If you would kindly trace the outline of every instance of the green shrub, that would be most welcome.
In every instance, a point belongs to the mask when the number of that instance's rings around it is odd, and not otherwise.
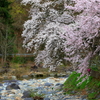
[[[27,62],[28,61],[34,61],[35,59],[34,55],[33,57],[24,57],[16,56],[11,58],[10,59],[12,63],[14,63],[23,64]]]
[[[91,93],[88,95],[88,98],[93,100],[93,98],[94,100],[97,93],[95,92]]]
[[[80,76],[80,73],[76,73],[76,72],[74,72],[70,75],[70,77],[65,81],[65,83],[64,83],[64,88],[69,88],[70,87],[70,89],[84,89],[86,86],[91,81],[92,78],[90,77],[84,81],[83,81],[83,78],[85,78],[86,76],[84,76],[80,78],[78,77]],[[79,78],[79,79],[78,78]],[[83,82],[82,81],[83,81]],[[80,83],[81,82],[81,83]],[[79,83],[80,83],[80,84]]]
[[[81,80],[81,79],[77,81],[76,81],[80,75],[79,73],[73,72],[65,82],[64,84],[64,88],[69,88],[70,86],[70,89],[75,89],[77,85]]]
[[[87,76],[84,76],[80,78],[79,79],[80,74],[75,72],[74,71],[66,81],[65,80],[64,87],[65,93],[67,93],[72,94],[70,93],[74,90],[75,91],[83,91],[81,90],[86,89],[88,97],[89,100],[96,100],[96,96],[100,94],[100,80],[98,80],[90,76],[89,76],[87,80],[86,78],[86,80],[82,82],[83,79],[84,78]],[[80,83],[81,81],[81,84],[78,83]]]
[[[12,59],[12,63],[17,63],[21,64],[26,63],[26,58],[25,57],[21,57],[17,56]]]
[[[96,84],[98,85],[96,86],[99,86],[100,88],[100,82]]]

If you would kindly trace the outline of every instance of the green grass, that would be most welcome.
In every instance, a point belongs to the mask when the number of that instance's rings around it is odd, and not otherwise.
[[[87,96],[89,100],[96,100],[96,96],[100,94],[100,80],[94,78],[93,79],[90,75],[87,80],[86,78],[86,80],[82,82],[83,78],[87,77],[86,76],[82,77],[78,80],[78,77],[81,75],[79,73],[73,72],[67,80],[66,80],[64,84],[64,88],[62,89],[64,89],[66,93],[71,94],[73,94],[70,92],[75,91],[80,92],[85,89],[87,93]],[[80,84],[78,83],[83,82]]]
[[[25,57],[21,57],[17,56],[15,58],[14,56],[11,62],[13,63],[17,63],[21,64],[26,63],[26,61]]]
[[[94,100],[97,93],[95,92],[91,93],[88,95],[88,98],[93,100],[93,98]]]
[[[34,97],[44,98],[44,95],[42,94],[38,94],[38,93],[31,90],[30,91],[30,97],[36,98]]]

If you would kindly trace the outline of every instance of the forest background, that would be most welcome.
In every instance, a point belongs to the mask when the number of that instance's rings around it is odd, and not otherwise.
[[[27,51],[22,47],[23,43],[23,38],[21,36],[23,29],[23,25],[26,19],[27,21],[28,17],[28,11],[30,7],[29,5],[25,6],[20,4],[21,0],[1,0],[0,7],[0,59],[1,57],[0,62],[2,66],[4,66],[6,62],[13,61],[11,62],[15,62],[24,63],[25,62],[24,58],[20,56],[24,56],[25,58],[25,53],[27,56]],[[17,53],[17,58],[16,56]]]

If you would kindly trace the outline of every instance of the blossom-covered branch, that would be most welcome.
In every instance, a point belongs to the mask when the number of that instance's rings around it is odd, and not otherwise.
[[[66,13],[68,12],[64,10],[64,4],[65,0],[46,0],[23,0],[22,2],[23,4],[27,4],[28,3],[32,5],[31,9],[30,10],[30,19],[25,22],[24,24],[24,28],[22,36],[24,37],[23,46],[27,48],[27,50],[31,50],[34,49],[34,54],[36,54],[36,62],[38,63],[42,62],[44,65],[44,67],[50,67],[51,70],[53,70],[61,63],[65,62],[64,56],[65,57],[64,47],[64,43],[65,39],[59,35],[65,33],[66,29],[65,31],[64,26],[73,22],[73,17],[72,17]]]
[[[65,59],[68,59],[74,63],[77,63],[78,61],[79,65],[78,63],[79,68],[78,72],[82,73],[82,75],[88,74],[87,68],[89,67],[91,59],[99,52],[100,52],[100,0],[73,0],[73,4],[69,5],[65,4],[66,9],[72,11],[71,16],[72,14],[75,20],[75,23],[71,24],[72,25],[68,25],[64,28],[66,29],[66,33],[64,35],[66,40],[65,45],[66,47],[65,52],[66,50],[66,55],[68,55],[69,56]],[[76,56],[79,57],[77,59],[76,61]],[[70,54],[73,52],[73,55]],[[75,62],[73,62],[74,60]]]

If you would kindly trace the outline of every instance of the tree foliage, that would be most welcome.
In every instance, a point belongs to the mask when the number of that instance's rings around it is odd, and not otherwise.
[[[22,30],[25,19],[26,21],[28,17],[28,11],[30,7],[28,6],[30,5],[25,6],[20,4],[22,3],[19,3],[23,0],[7,0],[10,2],[11,2],[10,8],[11,6],[12,10],[11,8],[10,13],[12,17],[14,20],[13,27],[14,25],[15,31],[15,32],[19,31],[18,32]]]
[[[2,57],[4,61],[4,63],[7,59],[7,54],[11,52],[13,47],[12,48],[13,43],[13,39],[14,35],[12,34],[13,32],[13,25],[12,27],[13,20],[10,14],[10,10],[11,8],[9,6],[11,3],[6,0],[1,0],[0,3],[1,1],[0,6],[0,49],[2,56]]]
[[[69,25],[65,26],[66,32],[63,37],[66,38],[65,49],[66,47],[66,55],[68,56],[65,58],[73,63],[78,63],[79,68],[78,72],[83,73],[82,75],[88,74],[87,68],[88,69],[90,65],[92,60],[95,56],[99,55],[100,51],[100,0],[71,0],[73,1],[71,5],[66,3],[65,5],[66,9],[70,11],[75,21],[74,23]]]
[[[32,6],[30,10],[30,19],[25,22],[24,25],[24,30],[22,35],[24,38],[25,39],[23,43],[24,47],[25,47],[29,50],[31,50],[33,49],[36,55],[37,55],[36,60],[37,63],[42,62],[44,65],[44,67],[50,67],[51,71],[52,70],[58,65],[62,62],[64,63],[65,62],[64,57],[65,56],[64,49],[64,44],[63,46],[64,40],[60,35],[60,34],[65,32],[64,28],[63,28],[65,24],[68,24],[72,22],[73,21],[71,17],[71,16],[68,15],[66,11],[64,11],[64,0],[30,0],[24,0],[21,2],[25,4],[30,3]]]
[[[100,0],[70,0],[72,1],[66,0],[24,0],[21,2],[25,4],[29,3],[33,5],[32,6],[30,12],[30,19],[24,23],[24,30],[22,35],[25,39],[23,43],[25,47],[29,50],[34,49],[35,52],[36,50],[37,56],[37,62],[43,62],[45,66],[51,66],[51,70],[53,67],[50,65],[56,65],[63,60],[66,54],[66,61],[70,62],[77,68],[79,73],[88,74],[87,70],[93,58],[94,57],[99,54],[100,50],[100,4]]]

